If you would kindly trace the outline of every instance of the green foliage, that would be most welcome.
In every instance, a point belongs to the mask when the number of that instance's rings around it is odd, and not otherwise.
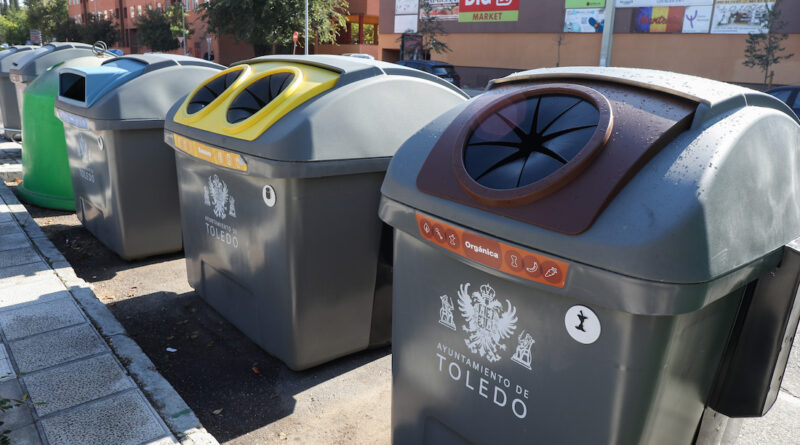
[[[24,44],[29,38],[29,29],[25,10],[8,8],[4,14],[0,15],[0,40],[12,44]]]
[[[76,25],[78,33],[78,40],[90,44],[99,41],[105,42],[108,46],[112,46],[120,41],[120,34],[118,25],[111,20],[104,19],[98,15],[88,14],[87,23]],[[60,36],[60,40],[66,40],[68,36]]]
[[[171,6],[167,7],[164,13],[170,26],[170,30],[174,38],[185,35],[186,39],[190,39],[194,32],[193,28],[185,26],[185,21],[188,15],[183,9],[182,5],[179,3],[173,3]]]
[[[28,394],[25,394],[21,400],[6,398],[0,398],[0,414],[13,409],[24,404],[35,405],[46,405],[46,402],[41,402],[31,403]],[[4,430],[0,430],[0,445],[12,445],[8,435],[11,431],[6,429]],[[5,423],[0,420],[0,428]],[[9,376],[7,374],[1,377]]]
[[[31,29],[39,29],[42,33],[42,39],[46,41],[55,36],[60,26],[68,20],[68,0],[28,0],[25,2],[27,9],[28,24]]]
[[[134,19],[138,29],[139,43],[155,51],[169,51],[177,49],[181,47],[178,36],[183,36],[183,22],[186,18],[181,16],[183,13],[181,4],[175,3],[164,11],[157,9],[148,9],[140,16]],[[192,35],[193,30],[187,27],[186,32],[187,40]]]
[[[78,24],[71,18],[66,21],[61,23],[57,28],[55,33],[56,37],[59,41],[78,42],[83,41],[83,33],[82,35],[83,25]]]
[[[448,35],[443,26],[442,22],[435,17],[431,15],[433,8],[429,0],[420,0],[420,8],[423,13],[419,21],[418,33],[422,35],[422,48],[426,59],[430,59],[432,52],[438,54],[452,52],[448,45],[439,38]]]
[[[788,38],[787,34],[778,32],[786,26],[787,22],[782,20],[780,6],[782,0],[777,0],[774,5],[769,11],[765,27],[768,31],[765,33],[753,33],[748,36],[746,43],[744,65],[751,68],[758,67],[764,74],[764,84],[771,88],[771,80],[774,75],[772,67],[781,61],[794,57],[793,53],[785,54],[786,47],[781,46],[781,42]],[[765,0],[765,6],[769,5]]]
[[[204,19],[208,25],[209,31],[218,35],[225,34],[233,35],[236,39],[245,41],[253,45],[258,55],[265,54],[270,46],[273,53],[278,46],[289,46],[292,42],[292,34],[296,31],[300,36],[298,42],[302,47],[305,25],[304,0],[212,0],[201,5]],[[309,39],[321,43],[335,43],[338,36],[346,26],[347,8],[350,3],[346,0],[309,0]]]

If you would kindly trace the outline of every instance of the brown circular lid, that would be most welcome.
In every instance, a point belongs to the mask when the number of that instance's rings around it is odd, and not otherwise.
[[[499,96],[486,104],[482,110],[467,120],[454,142],[452,162],[456,177],[461,187],[475,200],[486,205],[498,207],[509,207],[528,204],[551,194],[579,175],[601,151],[610,137],[613,124],[611,105],[605,97],[593,89],[573,84],[548,84],[535,86]]]

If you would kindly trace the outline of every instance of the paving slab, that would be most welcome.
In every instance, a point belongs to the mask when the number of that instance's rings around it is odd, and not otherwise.
[[[35,425],[29,425],[18,429],[14,430],[9,433],[8,436],[12,445],[44,445],[39,435],[39,433]]]
[[[27,236],[24,232],[19,231],[14,233],[0,234],[0,253],[10,250],[15,249],[30,247],[30,242]]]
[[[15,359],[19,372],[28,373],[75,360],[107,352],[107,345],[100,337],[92,326],[87,323],[41,334],[8,343],[10,350]]]
[[[172,444],[178,443],[171,439],[170,435],[144,397],[136,391],[131,391],[114,398],[110,398],[84,405],[76,409],[57,414],[42,420],[41,424],[47,439],[51,444],[68,445],[107,445]]]
[[[47,276],[56,276],[55,272],[42,261],[9,267],[0,269],[0,288],[18,286],[24,284],[32,278],[34,279]]]
[[[0,235],[4,235],[18,233],[24,233],[21,229],[16,222],[7,217],[6,222],[0,222]]]
[[[26,264],[41,261],[41,258],[36,251],[29,247],[24,247],[22,248],[12,249],[3,252],[0,256],[0,269],[8,267]]]
[[[34,420],[31,407],[25,403],[3,413],[2,418],[3,424],[1,429],[8,429],[12,430],[23,427],[27,425],[33,424]],[[24,397],[24,393],[17,379],[13,379],[0,383],[0,398],[22,401]]]
[[[61,281],[54,274],[34,278],[30,278],[15,286],[6,286],[0,287],[0,311],[18,308],[20,304],[35,302],[42,302],[52,300],[61,297],[69,297],[67,290]]]
[[[44,405],[36,405],[35,410],[38,416],[43,416],[135,387],[133,382],[119,363],[110,353],[74,362],[25,375],[20,379],[27,388],[31,399],[35,403],[44,402]]]
[[[16,378],[16,374],[14,370],[5,345],[0,343],[0,382],[10,380]]]
[[[44,332],[82,323],[87,321],[83,314],[71,298],[63,297],[41,303],[26,305],[16,309],[0,312],[0,326],[8,341],[34,335]]]

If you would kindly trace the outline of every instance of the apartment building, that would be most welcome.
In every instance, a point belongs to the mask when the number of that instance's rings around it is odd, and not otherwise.
[[[105,19],[113,20],[118,25],[121,32],[121,40],[114,47],[122,50],[127,54],[146,52],[149,48],[142,47],[138,40],[136,18],[144,14],[147,9],[163,9],[175,2],[166,0],[68,0],[69,16],[79,23],[83,23],[87,20],[88,14],[95,14]],[[199,5],[208,0],[186,0],[185,5],[187,13],[186,23],[187,29],[194,29],[193,33],[186,43],[186,54],[198,57],[213,57],[215,61],[227,65],[234,62],[252,57],[254,55],[252,47],[242,42],[236,42],[231,36],[216,36],[207,32],[206,26],[201,17]],[[171,52],[177,54],[183,54],[184,49],[182,48]]]

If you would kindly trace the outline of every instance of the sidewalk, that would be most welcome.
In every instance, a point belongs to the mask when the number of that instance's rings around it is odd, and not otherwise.
[[[166,381],[158,373],[150,361],[84,281],[76,277],[71,267],[33,221],[8,187],[0,181],[0,397],[21,400],[30,397],[25,404],[2,413],[2,430],[11,430],[9,437],[13,444],[89,445],[94,444],[217,444],[216,440],[204,430],[192,411]]]
[[[21,145],[15,142],[8,142],[2,137],[2,133],[0,133],[0,182],[7,181],[14,181],[22,176]]]

